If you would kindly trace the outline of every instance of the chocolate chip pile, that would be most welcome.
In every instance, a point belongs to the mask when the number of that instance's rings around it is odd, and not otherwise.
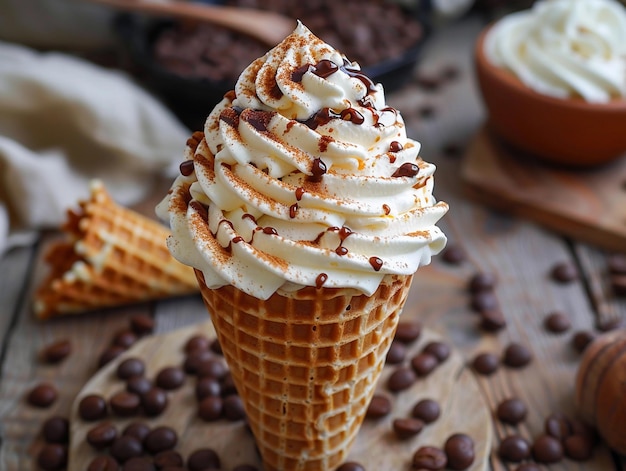
[[[423,30],[419,22],[394,3],[377,0],[364,1],[358,0],[335,1],[331,0],[319,0],[303,2],[294,2],[290,0],[229,0],[227,5],[276,11],[295,19],[300,19],[313,33],[343,53],[351,60],[356,61],[363,67],[374,65],[400,56],[407,50],[416,45],[423,35]],[[156,38],[153,45],[153,54],[156,62],[169,71],[180,76],[234,82],[244,68],[255,59],[265,54],[267,46],[253,39],[213,25],[200,25],[178,24],[163,30]]]

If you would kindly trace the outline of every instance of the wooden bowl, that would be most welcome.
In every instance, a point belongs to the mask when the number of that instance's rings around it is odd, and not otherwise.
[[[491,28],[487,27],[480,35],[476,43],[474,58],[478,83],[488,114],[488,123],[495,133],[517,148],[528,152],[545,161],[576,167],[589,167],[607,163],[626,154],[626,99],[616,99],[604,104],[590,103],[580,98],[560,99],[538,93],[528,87],[509,71],[494,65],[489,61],[484,51],[485,36]]]

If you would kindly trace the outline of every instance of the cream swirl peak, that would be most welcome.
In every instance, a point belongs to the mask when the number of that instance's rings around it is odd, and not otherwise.
[[[531,9],[511,14],[498,21],[487,35],[485,42],[485,51],[490,61],[495,65],[508,69],[529,87],[542,94],[563,98],[574,96],[581,97],[590,102],[606,102],[612,99],[626,97],[626,8],[615,0],[544,0],[534,4]]]
[[[179,260],[202,271],[208,288],[217,288],[229,284],[260,299],[267,299],[275,292],[287,293],[305,286],[332,288],[355,288],[370,296],[387,274],[411,275],[445,246],[446,237],[435,225],[448,209],[446,204],[432,198],[434,166],[419,158],[419,143],[408,138],[400,113],[385,104],[383,87],[370,81],[357,66],[315,36],[300,23],[294,32],[276,47],[250,65],[240,76],[234,91],[228,93],[207,118],[203,132],[196,132],[187,144],[186,159],[168,195],[156,209],[159,216],[170,221],[172,236],[167,240],[171,253]]]

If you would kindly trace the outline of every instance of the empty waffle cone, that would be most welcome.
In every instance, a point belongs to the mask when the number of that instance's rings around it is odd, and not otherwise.
[[[306,287],[288,296],[275,294],[265,301],[252,297],[231,286],[208,289],[201,271],[195,270],[204,301],[210,313],[222,349],[238,391],[244,402],[248,420],[264,463],[264,471],[333,471],[346,457],[364,418],[397,326],[398,320],[411,284],[412,276],[387,275],[375,293],[369,297],[351,289],[318,289]]]
[[[54,244],[44,258],[50,266],[50,273],[35,294],[34,311],[38,317],[44,319],[59,315],[75,313],[196,292],[197,284],[192,269],[180,263],[171,256],[165,242],[170,231],[160,224],[132,210],[117,205],[108,194],[100,181],[94,181],[91,187],[90,200],[81,202],[78,212],[70,210],[63,230],[70,236],[70,240]]]

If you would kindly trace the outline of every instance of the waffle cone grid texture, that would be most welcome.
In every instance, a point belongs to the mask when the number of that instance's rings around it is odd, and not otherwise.
[[[333,471],[345,458],[363,420],[380,374],[411,284],[412,276],[388,275],[375,293],[369,297],[352,290],[304,288],[289,297],[275,294],[266,301],[259,300],[230,286],[213,290],[206,287],[202,273],[196,270],[202,295],[215,327],[221,347],[240,395],[244,401],[249,423],[263,459],[265,471]]]
[[[80,213],[68,211],[68,220],[63,229],[70,235],[71,240],[54,244],[46,255],[46,262],[51,266],[51,272],[36,293],[35,312],[41,319],[59,314],[74,313],[102,307],[113,306],[197,291],[197,285],[192,269],[179,263],[170,255],[165,242],[169,232],[165,227],[133,211],[116,204],[101,186],[97,185],[92,190],[92,196],[89,201],[81,203]]]

